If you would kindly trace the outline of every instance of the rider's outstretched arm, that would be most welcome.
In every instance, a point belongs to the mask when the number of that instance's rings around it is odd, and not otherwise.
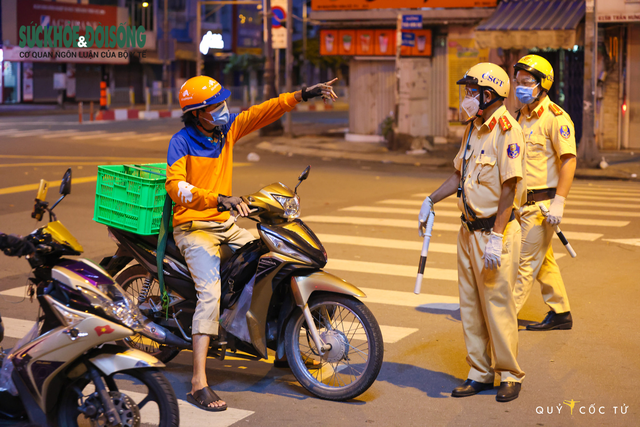
[[[275,98],[273,98],[258,105],[253,106],[239,114],[228,131],[232,138],[228,138],[235,142],[244,136],[276,121],[286,113],[292,111],[299,102],[296,98],[296,93],[284,93]]]

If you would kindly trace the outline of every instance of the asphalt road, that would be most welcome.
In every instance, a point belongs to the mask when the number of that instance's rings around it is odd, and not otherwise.
[[[412,295],[421,243],[415,225],[422,194],[434,190],[449,172],[420,167],[275,155],[253,149],[264,138],[249,137],[235,148],[234,194],[247,194],[278,180],[292,187],[303,168],[312,165],[310,178],[300,186],[302,217],[324,242],[330,260],[327,270],[366,290],[370,297],[365,300],[382,326],[385,343],[385,361],[376,383],[358,399],[344,403],[322,401],[308,394],[297,382],[289,370],[276,368],[266,361],[224,360],[207,362],[210,383],[228,403],[231,409],[221,414],[201,412],[186,405],[181,405],[182,424],[282,426],[371,425],[389,426],[426,425],[535,426],[596,425],[635,426],[640,424],[640,395],[635,387],[640,382],[640,335],[637,328],[640,267],[640,185],[621,182],[577,181],[569,198],[563,227],[579,257],[571,259],[556,239],[554,245],[572,305],[574,330],[547,332],[520,331],[519,363],[526,373],[520,398],[508,404],[495,402],[495,390],[460,399],[450,398],[450,391],[466,378],[468,368],[457,300],[455,241],[458,222],[452,200],[437,206],[438,216],[421,297]],[[60,219],[85,247],[85,256],[96,261],[116,250],[103,225],[92,222],[97,164],[163,162],[170,135],[179,129],[179,120],[76,125],[72,116],[0,118],[0,231],[27,234],[38,225],[29,217],[39,179],[59,180],[68,166],[73,170],[72,194],[55,209]],[[24,259],[0,257],[0,311],[7,324],[22,325],[35,318],[37,306],[16,296],[30,271]],[[189,389],[191,354],[184,351],[165,370],[180,400]],[[542,319],[547,311],[537,285],[520,316],[522,326]],[[308,114],[298,118],[296,126],[331,129],[343,125],[338,117]],[[13,347],[20,332],[8,332],[3,347]],[[261,156],[260,162],[247,162],[247,154],[255,150]],[[243,219],[240,225],[252,229],[254,224]],[[564,401],[576,401],[573,413]],[[52,187],[48,200],[54,200],[57,191]]]

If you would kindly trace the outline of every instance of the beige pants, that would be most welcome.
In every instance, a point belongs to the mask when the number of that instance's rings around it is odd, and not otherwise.
[[[496,270],[488,270],[484,268],[483,252],[489,236],[481,231],[470,232],[461,226],[458,238],[458,279],[460,298],[460,309],[467,352],[467,362],[470,366],[469,379],[486,383],[494,383],[495,374],[500,375],[501,382],[510,381],[521,382],[525,374],[520,368],[516,359],[518,352],[518,331],[517,318],[512,290],[516,279],[521,240],[520,226],[516,220],[509,222],[504,232],[501,266]]]
[[[517,314],[522,308],[529,297],[535,278],[540,282],[543,299],[548,306],[556,313],[570,312],[570,308],[566,291],[559,269],[554,256],[551,242],[555,231],[552,226],[548,224],[537,205],[521,207],[522,245],[517,279],[514,291]],[[544,204],[549,207],[551,201],[545,201]]]
[[[223,223],[212,221],[195,221],[182,224],[174,228],[174,238],[177,245],[185,259],[194,282],[198,300],[193,318],[192,334],[218,335],[220,299],[221,292],[220,269],[220,244],[226,244],[234,251],[255,239],[250,232],[235,225],[233,217]]]

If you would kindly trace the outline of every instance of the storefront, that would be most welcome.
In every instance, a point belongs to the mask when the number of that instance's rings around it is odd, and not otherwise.
[[[571,117],[575,125],[576,133],[576,140],[580,141],[582,133],[584,58],[583,52],[585,4],[583,0],[503,0],[491,17],[479,25],[475,31],[475,38],[479,47],[485,49],[491,49],[488,60],[501,64],[513,78],[513,65],[523,56],[532,53],[545,57],[554,68],[555,81],[549,93],[551,100],[561,106]],[[506,105],[513,114],[519,106],[512,91]]]
[[[355,138],[362,135],[381,136],[385,119],[398,112],[398,132],[415,137],[423,137],[433,142],[444,142],[449,133],[449,84],[448,35],[451,28],[465,26],[470,28],[492,14],[497,2],[493,0],[437,0],[428,2],[431,8],[424,8],[424,2],[412,0],[388,0],[337,2],[330,0],[313,0],[310,19],[321,21],[320,48],[321,55],[338,55],[350,58],[349,73],[350,88],[349,135]],[[410,15],[416,17],[416,29],[406,29],[402,31],[405,42],[400,51],[400,59],[396,63],[396,38],[399,15]]]
[[[599,107],[596,111],[597,121],[602,124],[596,131],[599,148],[609,150],[629,149],[634,150],[640,149],[640,91],[640,2],[625,0],[596,1],[596,14],[598,25],[598,89],[597,96]]]

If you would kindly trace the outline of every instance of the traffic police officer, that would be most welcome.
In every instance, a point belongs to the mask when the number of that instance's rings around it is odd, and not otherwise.
[[[510,91],[509,77],[506,72],[496,64],[482,63],[471,68],[457,84],[465,86],[465,97],[461,104],[469,119],[459,152],[453,161],[457,171],[424,201],[419,218],[421,235],[434,204],[457,192],[462,224],[458,237],[457,259],[461,317],[470,368],[468,379],[451,393],[455,397],[465,397],[493,388],[495,374],[499,375],[501,383],[495,400],[506,402],[517,398],[525,375],[517,362],[518,342],[517,315],[512,291],[516,279],[521,240],[520,224],[515,220],[514,211],[525,201],[524,168],[525,148],[521,128],[502,103]]]
[[[537,55],[526,55],[515,64],[516,97],[525,105],[519,112],[519,122],[523,130],[526,143],[526,167],[527,203],[521,210],[522,244],[518,276],[514,293],[518,313],[529,296],[535,278],[540,282],[543,299],[551,309],[542,322],[528,325],[527,330],[572,329],[572,320],[566,290],[557,264],[555,260],[551,243],[555,226],[561,222],[566,198],[572,183],[576,166],[576,149],[574,125],[568,114],[550,100],[547,94],[553,83],[554,75],[553,69],[547,60]],[[546,220],[538,206],[541,202],[550,210]]]

